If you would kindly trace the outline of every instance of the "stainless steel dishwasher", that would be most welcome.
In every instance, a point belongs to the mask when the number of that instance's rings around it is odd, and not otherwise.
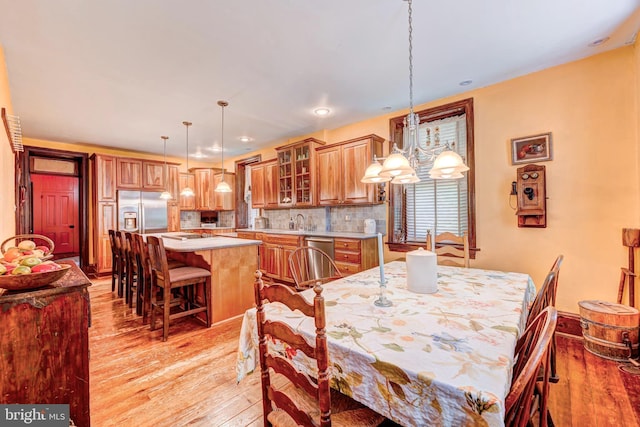
[[[314,237],[306,237],[305,240],[307,246],[319,249],[326,253],[333,261],[334,258],[334,238]],[[322,262],[319,254],[312,254],[312,259],[310,259],[311,267],[316,277],[327,277],[333,273],[330,268],[330,265]]]

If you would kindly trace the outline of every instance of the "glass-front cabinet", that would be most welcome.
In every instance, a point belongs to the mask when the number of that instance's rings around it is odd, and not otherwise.
[[[302,141],[276,148],[278,163],[278,206],[313,206],[315,202],[313,198],[314,194],[315,172],[315,148],[326,144],[324,142],[311,137]]]

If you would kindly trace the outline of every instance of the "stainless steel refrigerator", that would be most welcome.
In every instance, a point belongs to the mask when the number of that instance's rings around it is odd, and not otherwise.
[[[167,231],[167,204],[166,200],[160,198],[161,192],[133,191],[124,191],[118,190],[117,195],[118,219],[118,229],[131,232],[144,233],[158,233]]]

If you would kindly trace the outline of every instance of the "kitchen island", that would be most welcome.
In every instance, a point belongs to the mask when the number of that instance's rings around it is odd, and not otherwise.
[[[148,234],[162,238],[168,258],[180,261],[188,265],[204,268],[211,271],[211,323],[217,323],[242,314],[249,308],[254,306],[254,274],[258,267],[258,245],[262,244],[261,240],[242,239],[220,236],[193,238],[184,238],[185,233],[169,232],[170,233]]]

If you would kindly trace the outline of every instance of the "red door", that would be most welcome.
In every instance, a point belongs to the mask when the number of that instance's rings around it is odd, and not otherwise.
[[[79,182],[78,177],[73,177],[56,175],[32,174],[31,179],[33,186],[33,229],[35,234],[39,234],[49,237],[55,244],[54,253],[58,255],[63,254],[71,257],[79,254],[78,216]]]

